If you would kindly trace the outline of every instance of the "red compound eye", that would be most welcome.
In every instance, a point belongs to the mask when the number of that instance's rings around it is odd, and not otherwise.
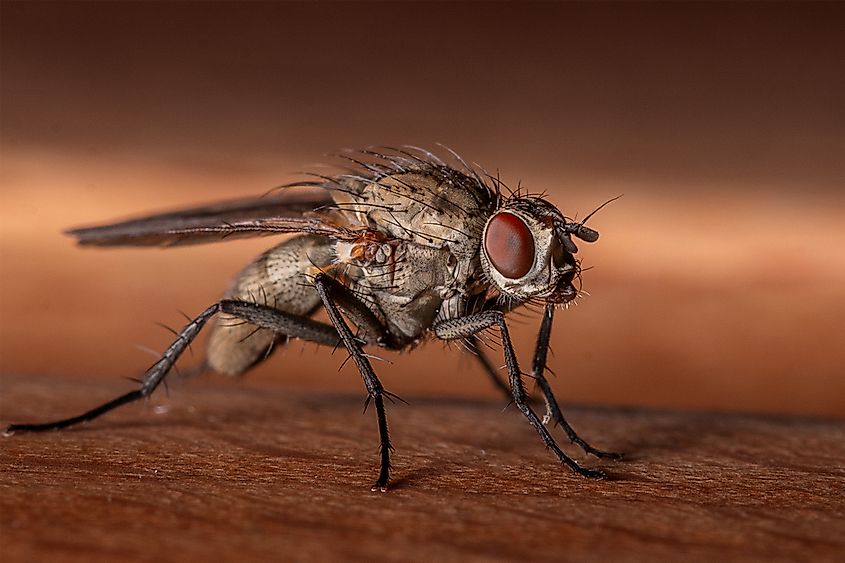
[[[533,236],[525,223],[517,216],[506,212],[502,212],[495,215],[488,224],[484,242],[484,247],[489,260],[497,271],[506,278],[514,279],[521,278],[529,272],[533,264],[535,252]]]

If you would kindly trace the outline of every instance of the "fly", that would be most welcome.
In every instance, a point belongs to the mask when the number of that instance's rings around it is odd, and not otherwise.
[[[230,238],[297,233],[248,264],[225,295],[184,326],[158,361],[145,373],[138,388],[78,416],[40,424],[11,424],[6,434],[61,429],[96,418],[120,406],[149,396],[164,380],[184,351],[207,324],[211,329],[203,366],[216,372],[237,376],[268,357],[275,347],[294,337],[331,347],[343,346],[357,365],[367,391],[366,405],[374,405],[379,430],[379,473],[372,490],[388,489],[392,448],[384,402],[397,397],[384,389],[363,348],[408,349],[427,337],[464,342],[499,389],[503,389],[555,456],[579,475],[601,479],[605,473],[581,466],[560,448],[545,425],[552,420],[564,430],[570,440],[595,457],[617,459],[620,455],[593,448],[565,420],[544,372],[555,310],[578,297],[581,271],[573,238],[593,243],[600,235],[581,221],[568,218],[542,196],[510,191],[500,180],[467,163],[452,151],[453,165],[426,150],[410,147],[400,149],[368,150],[340,155],[350,163],[346,173],[330,176],[316,175],[261,197],[147,216],[129,221],[68,231],[83,246],[167,246],[213,242]],[[507,328],[506,313],[525,304],[541,304],[543,312],[530,376],[535,380],[545,402],[545,417],[538,416],[529,400]],[[505,383],[478,344],[479,332],[498,329],[508,375]],[[330,323],[311,318],[319,309],[326,309]]]

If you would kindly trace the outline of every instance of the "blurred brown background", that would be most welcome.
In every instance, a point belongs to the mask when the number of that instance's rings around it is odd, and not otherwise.
[[[567,401],[683,408],[836,415],[845,412],[842,336],[845,332],[845,14],[842,4],[324,4],[22,3],[3,1],[0,59],[0,222],[0,371],[68,377],[136,376],[153,360],[133,344],[162,349],[172,336],[152,323],[182,324],[178,309],[194,315],[217,297],[240,266],[273,242],[268,239],[171,250],[82,250],[60,233],[68,227],[201,202],[263,193],[338,148],[443,142],[515,184],[546,191],[565,213],[582,215],[612,196],[626,194],[592,220],[603,236],[597,245],[581,245],[590,297],[557,318],[552,364],[560,397]],[[423,395],[495,396],[482,375],[458,349],[430,343],[408,356],[389,356],[394,365],[377,364],[387,388],[407,398]],[[336,372],[344,355],[297,343],[278,353],[245,384],[362,392],[363,386],[352,364]],[[517,344],[527,366],[538,318],[514,319]]]

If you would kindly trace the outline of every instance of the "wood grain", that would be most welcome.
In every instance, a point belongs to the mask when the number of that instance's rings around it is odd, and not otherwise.
[[[608,470],[610,480],[594,482],[579,478],[552,460],[528,425],[511,409],[502,413],[500,402],[415,400],[388,408],[396,450],[393,489],[385,494],[368,491],[376,472],[377,439],[373,412],[361,416],[362,396],[290,393],[280,388],[211,380],[183,383],[143,405],[132,405],[89,425],[68,431],[0,439],[0,529],[3,561],[352,560],[646,560],[690,558],[694,560],[842,560],[845,555],[845,421],[577,407],[567,409],[570,420],[593,445],[626,452],[624,462],[584,462]],[[0,416],[3,424],[73,414],[127,389],[130,384],[7,376],[0,379]]]

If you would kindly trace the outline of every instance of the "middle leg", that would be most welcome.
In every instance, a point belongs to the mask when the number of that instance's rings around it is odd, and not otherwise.
[[[361,303],[350,289],[324,274],[318,274],[314,280],[314,285],[342,342],[357,365],[368,392],[367,405],[372,401],[376,410],[380,442],[380,471],[372,490],[385,492],[388,486],[390,469],[390,454],[393,449],[389,436],[384,399],[391,396],[384,388],[374,371],[366,355],[363,351],[361,340],[354,335],[341,314],[341,308],[357,325],[366,327],[365,331],[369,337],[381,343],[387,338],[387,332],[372,312]]]

